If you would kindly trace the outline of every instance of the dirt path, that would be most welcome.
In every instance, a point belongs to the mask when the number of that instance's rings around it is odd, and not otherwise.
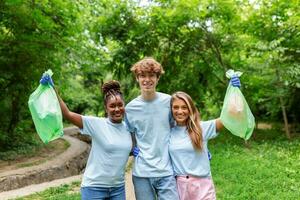
[[[18,167],[13,165],[17,165],[22,164],[22,161],[17,162],[7,166],[5,163],[2,165],[3,169],[0,173],[0,178],[12,174],[24,174],[30,171],[51,166],[56,165],[61,162],[64,162],[74,155],[78,154],[78,151],[82,151],[85,147],[81,145],[86,144],[77,139],[73,137],[67,136],[76,133],[79,129],[72,127],[65,129],[65,139],[70,143],[70,147],[64,152],[58,152],[57,150],[55,155],[51,154],[52,159],[48,160],[49,157],[47,157],[45,162],[40,163],[37,161],[40,164],[31,166],[31,165],[24,167]],[[43,191],[51,187],[58,187],[64,184],[70,184],[75,181],[81,181],[82,175],[78,175],[69,177],[66,178],[58,179],[51,181],[38,184],[32,184],[21,188],[8,191],[0,192],[0,200],[12,199],[25,196],[39,192]],[[131,175],[131,170],[128,170],[125,177],[126,181],[126,200],[135,200],[134,192]],[[36,159],[32,158],[31,162],[25,161],[27,163],[35,163]],[[127,166],[131,166],[130,162],[132,162],[132,158],[130,158]],[[79,192],[80,187],[76,188],[77,192]]]
[[[0,200],[5,200],[12,199],[25,196],[39,192],[43,191],[51,187],[56,187],[60,186],[64,184],[70,184],[75,181],[80,181],[81,179],[81,175],[76,175],[78,176],[74,176],[62,179],[57,179],[53,181],[44,183],[31,185],[21,188],[0,193]]]
[[[59,155],[63,153],[68,147],[68,142],[63,139],[60,138],[51,142],[47,145],[35,152],[35,155],[25,156],[17,156],[17,158],[11,161],[6,161],[0,160],[0,174],[9,170],[13,170],[21,168],[28,167],[41,164],[45,162],[54,158],[54,157]]]
[[[0,174],[0,178],[10,175],[19,174],[25,174],[29,172],[36,171],[38,171],[42,169],[46,169],[50,167],[56,166],[60,166],[63,162],[63,164],[67,161],[74,157],[74,155],[79,155],[83,150],[87,148],[88,145],[85,143],[80,141],[75,138],[65,135],[64,137],[71,145],[67,150],[48,161],[38,165],[30,166],[2,172]]]
[[[271,124],[263,123],[258,123],[257,126],[258,129],[272,129],[272,125]]]
[[[65,184],[70,184],[75,181],[81,181],[82,177],[82,175],[78,175],[76,176],[69,177],[67,178],[54,180],[54,181],[31,185],[18,189],[4,192],[0,193],[0,200],[5,200],[12,199],[29,195],[39,192],[43,191],[51,187],[58,187]],[[132,182],[131,170],[126,173],[125,179],[126,183],[125,182],[126,190],[126,199],[129,200],[135,200],[134,189]],[[79,193],[79,189],[78,187],[78,191]]]
[[[133,188],[132,177],[132,172],[131,170],[127,172],[125,178],[126,194],[126,200],[135,200],[134,187]]]

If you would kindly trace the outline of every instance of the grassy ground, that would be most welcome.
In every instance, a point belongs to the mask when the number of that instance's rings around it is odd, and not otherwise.
[[[250,147],[246,148],[242,140],[227,133],[225,133],[210,142],[209,147],[213,157],[211,164],[213,177],[216,187],[218,199],[239,199],[243,200],[248,199],[275,199],[300,199],[300,142],[300,137],[293,138],[290,142],[285,139],[284,134],[277,130],[260,130],[256,132],[256,137],[253,137],[250,142]]]
[[[233,136],[229,133],[222,133],[215,139],[210,141],[209,148],[213,156],[211,161],[212,173],[217,193],[217,198],[223,200],[223,199],[246,200],[277,200],[300,199],[300,137],[296,137],[289,141],[285,139],[284,134],[277,130],[259,130],[251,140],[247,147],[242,139]],[[61,200],[70,199],[75,200],[80,198],[78,190],[80,183],[76,182],[71,185],[67,185],[57,188],[52,188],[43,192],[32,195],[26,198],[19,198],[28,200],[47,199],[54,199]],[[74,188],[78,189],[74,192]]]
[[[46,190],[43,192],[37,193],[26,197],[15,199],[18,200],[80,200],[81,198],[78,189],[80,186],[80,182],[73,182],[73,183],[68,185],[64,185],[60,187],[51,188]]]

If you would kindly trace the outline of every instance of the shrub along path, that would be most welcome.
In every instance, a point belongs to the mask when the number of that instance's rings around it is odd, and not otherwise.
[[[68,147],[69,149],[69,144],[65,139],[59,138],[59,139],[52,141],[48,144],[41,147],[36,147],[24,153],[14,152],[10,153],[11,157],[14,157],[12,158],[5,158],[2,160],[0,160],[0,173],[2,173],[6,171],[10,171],[21,168],[37,165],[41,164],[47,161],[52,159],[56,156],[64,152]]]

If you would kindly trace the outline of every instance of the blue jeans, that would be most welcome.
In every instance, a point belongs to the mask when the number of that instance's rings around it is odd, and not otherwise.
[[[158,177],[154,177],[148,178],[132,176],[135,192],[135,194],[136,200],[179,200],[179,198],[177,190],[176,180],[174,176]]]
[[[119,187],[111,187],[107,188],[101,187],[81,187],[81,196],[82,200],[124,200],[126,199],[125,190],[125,185],[123,185]]]

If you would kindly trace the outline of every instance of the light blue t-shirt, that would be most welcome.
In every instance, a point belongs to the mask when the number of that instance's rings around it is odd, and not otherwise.
[[[125,108],[126,112],[125,120],[130,132],[134,133],[137,141],[137,147],[141,150],[135,159],[133,171],[133,175],[139,177],[160,177],[173,175],[173,171],[168,151],[168,147],[170,135],[170,124],[171,120],[170,103],[171,96],[157,91],[156,98],[151,101],[146,101],[140,96],[132,100]]]
[[[86,116],[82,117],[83,122],[83,126],[82,133],[85,134],[90,135],[92,140],[91,150],[89,156],[84,174],[81,186],[84,187],[116,187],[120,186],[124,184],[124,177],[125,169],[132,146],[132,142],[131,135],[128,131],[124,122],[120,123],[113,123],[107,118],[102,118]]]
[[[187,131],[186,126],[175,126],[171,131],[171,135],[169,147],[169,150],[175,175],[191,175],[201,177],[207,177],[211,176],[210,165],[208,155],[207,143],[209,139],[211,139],[217,136],[216,129],[216,123],[215,119],[210,121],[204,121],[200,123],[202,131],[204,148],[203,151],[196,151],[193,146],[190,138]]]

